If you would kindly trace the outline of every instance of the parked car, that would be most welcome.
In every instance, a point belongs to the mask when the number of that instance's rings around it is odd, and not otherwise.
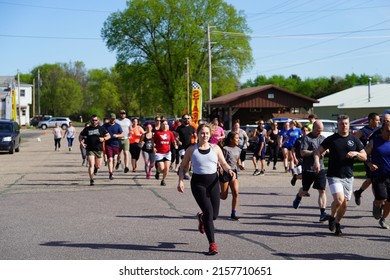
[[[33,126],[37,126],[40,121],[44,121],[49,119],[53,116],[49,115],[38,115],[34,116],[34,117],[30,119],[30,125]]]
[[[19,152],[20,150],[20,146],[21,140],[19,124],[17,122],[9,120],[0,120],[0,150],[3,151],[8,151],[10,155],[11,154],[15,152]]]
[[[60,123],[59,124],[62,129],[67,129],[69,125],[69,121],[70,122],[72,121],[67,117],[53,117],[49,119],[44,121],[40,121],[37,126],[37,127],[42,129],[53,128],[56,126],[56,123]]]

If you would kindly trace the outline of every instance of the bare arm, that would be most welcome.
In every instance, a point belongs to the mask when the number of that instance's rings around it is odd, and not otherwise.
[[[313,164],[314,170],[318,173],[320,170],[320,164],[319,160],[322,154],[325,153],[326,150],[321,146],[314,152],[314,166]]]

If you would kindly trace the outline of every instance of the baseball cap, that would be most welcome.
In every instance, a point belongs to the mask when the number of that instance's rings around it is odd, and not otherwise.
[[[111,119],[116,119],[116,115],[113,113],[111,113],[110,116]]]
[[[122,113],[126,114],[126,111],[124,110],[120,110],[121,115]]]

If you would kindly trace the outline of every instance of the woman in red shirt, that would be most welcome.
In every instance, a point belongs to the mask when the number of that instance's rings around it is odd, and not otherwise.
[[[169,129],[168,125],[167,120],[162,120],[160,130],[156,131],[154,135],[153,134],[153,139],[155,147],[156,154],[155,155],[155,160],[157,167],[155,178],[159,180],[159,174],[163,172],[163,177],[160,184],[162,186],[166,186],[165,179],[168,173],[171,160],[171,144],[175,144],[175,137],[173,133]]]

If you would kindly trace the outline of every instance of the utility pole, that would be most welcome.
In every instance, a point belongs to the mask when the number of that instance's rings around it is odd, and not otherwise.
[[[38,115],[41,115],[40,98],[40,92],[41,82],[40,75],[40,71],[38,68]]]
[[[368,102],[370,102],[371,96],[371,82],[372,78],[370,76],[368,79]]]
[[[19,70],[17,71],[18,85],[18,112],[19,118],[18,116],[19,126],[23,125],[22,124],[21,117],[21,104],[20,87],[20,77]]]
[[[187,91],[187,114],[190,114],[190,85],[189,78],[190,80],[189,73],[189,57],[187,57],[186,60],[186,75]]]
[[[33,112],[32,111],[32,116],[35,116],[36,107],[35,94],[35,77],[33,80],[32,96],[32,104],[33,104],[32,108]]]
[[[207,31],[208,49],[208,67],[209,75],[208,79],[209,83],[209,100],[213,99],[212,98],[212,73],[211,56],[211,43],[210,28],[214,27],[209,25],[207,27]],[[208,111],[209,117],[211,113],[211,107],[209,104]]]

